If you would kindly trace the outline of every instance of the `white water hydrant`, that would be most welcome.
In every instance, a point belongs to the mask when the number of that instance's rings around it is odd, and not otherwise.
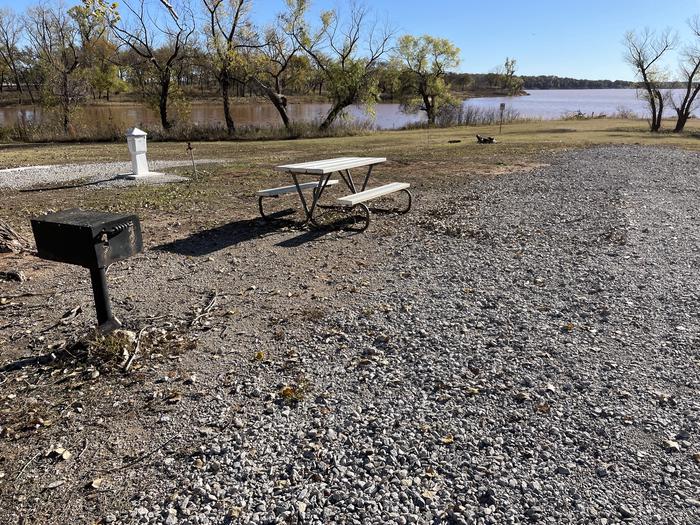
[[[126,132],[127,143],[132,163],[132,173],[126,177],[130,178],[134,178],[152,175],[149,171],[146,154],[147,150],[147,132],[135,127]]]

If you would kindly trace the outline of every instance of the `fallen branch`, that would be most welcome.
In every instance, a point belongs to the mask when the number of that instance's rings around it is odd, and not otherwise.
[[[0,253],[19,253],[26,250],[29,244],[28,241],[15,231],[4,221],[0,220]]]
[[[0,373],[14,372],[22,369],[28,366],[37,365],[45,365],[64,358],[68,358],[73,359],[78,357],[84,350],[80,347],[80,343],[78,343],[69,348],[63,348],[55,349],[48,353],[37,356],[26,357],[6,364],[0,367]]]
[[[110,469],[102,469],[101,472],[113,472],[118,470],[122,470],[130,467],[140,462],[154,454],[168,444],[177,438],[179,436],[173,436],[162,443],[153,449],[143,454],[132,461],[124,465]]]
[[[83,448],[76,458],[76,460],[80,458],[88,448],[88,440],[86,437],[84,440],[84,444]]]
[[[47,328],[42,331],[43,334],[61,325],[66,325],[70,322],[78,317],[83,311],[83,307],[84,306],[80,305],[75,308],[65,313],[58,322]]]
[[[35,454],[31,459],[26,462],[16,477],[15,480],[16,481],[19,479],[29,465],[37,459],[41,454],[41,452]]]
[[[189,326],[192,327],[196,324],[203,318],[209,315],[216,304],[218,293],[214,291],[212,297],[209,303],[202,311],[202,312],[194,317]]]
[[[124,367],[124,371],[126,374],[129,370],[135,358],[139,351],[142,336],[145,330],[151,326],[146,326],[141,329],[138,334],[135,341],[135,348]]]
[[[60,353],[52,352],[44,355],[23,358],[0,367],[0,373],[16,371],[20,370],[28,366],[37,365],[44,365],[54,361],[60,357]]]
[[[27,292],[16,294],[8,295],[4,295],[0,296],[0,299],[12,299],[26,297],[44,296],[48,296],[60,294],[65,294],[83,290],[88,289],[85,287],[64,290],[57,290],[45,292]]]

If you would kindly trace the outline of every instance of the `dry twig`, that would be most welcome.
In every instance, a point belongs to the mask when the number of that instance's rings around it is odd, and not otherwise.
[[[136,338],[135,343],[135,348],[124,367],[124,372],[128,372],[135,358],[139,351],[141,342],[142,336],[146,329],[150,328],[150,325],[149,325],[142,328],[139,332]]]
[[[206,307],[202,311],[202,312],[194,317],[189,326],[192,327],[196,324],[202,319],[210,314],[212,309],[215,307],[217,300],[218,294],[217,292],[213,292],[212,298]]]
[[[16,477],[15,480],[16,481],[19,479],[29,465],[38,458],[41,454],[41,452],[35,454],[31,459],[26,462]]]
[[[173,436],[156,447],[149,451],[139,456],[132,461],[124,465],[110,469],[102,469],[103,472],[111,472],[128,468],[140,462],[154,454],[159,450],[177,438],[179,436]]]

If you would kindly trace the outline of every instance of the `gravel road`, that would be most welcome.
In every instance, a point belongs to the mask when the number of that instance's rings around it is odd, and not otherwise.
[[[198,337],[207,354],[198,361],[196,395],[186,395],[176,408],[150,422],[155,429],[146,465],[124,476],[134,487],[125,510],[110,511],[108,502],[93,516],[89,504],[73,513],[114,523],[218,524],[223,523],[454,523],[458,524],[587,523],[700,524],[700,319],[700,216],[697,211],[700,164],[699,154],[676,150],[625,146],[567,152],[548,158],[549,165],[534,172],[471,178],[444,191],[417,193],[417,208],[407,216],[378,219],[363,236],[331,238],[282,250],[279,235],[221,249],[208,255],[212,269],[229,263],[242,270],[230,281],[222,270],[219,286],[245,290],[225,307],[242,309],[258,322],[256,331],[235,326],[225,333],[226,316],[217,317]],[[309,286],[325,313],[287,320],[282,296],[270,293],[286,285],[303,293]],[[162,272],[163,288],[175,286],[170,271],[190,260],[189,254],[153,253],[140,271],[152,276]],[[260,263],[265,254],[276,256],[274,265]],[[190,277],[197,285],[206,271]],[[353,254],[345,267],[342,254]]]
[[[83,179],[89,183],[101,183],[100,186],[137,184],[144,181],[113,180],[118,176],[132,171],[130,162],[111,162],[109,163],[97,163],[33,166],[4,169],[0,169],[0,188],[19,190],[40,186],[55,185]],[[149,164],[152,171],[157,172],[174,167],[191,166],[191,161],[151,161]],[[156,177],[147,180],[152,183],[172,182],[176,180],[168,174]],[[223,162],[219,160],[203,159],[197,161],[197,164],[205,164]]]

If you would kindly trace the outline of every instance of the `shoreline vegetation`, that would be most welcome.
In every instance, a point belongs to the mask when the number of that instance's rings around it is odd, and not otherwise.
[[[238,125],[235,135],[231,135],[222,123],[206,125],[192,123],[187,116],[188,111],[200,105],[214,104],[218,101],[216,93],[191,96],[179,122],[167,131],[160,126],[137,123],[130,123],[148,131],[150,142],[194,141],[199,142],[232,141],[283,140],[364,135],[381,132],[371,120],[338,118],[329,128],[321,130],[318,121],[292,121],[287,129],[282,124]],[[59,114],[39,105],[24,104],[20,107],[39,107],[47,116],[39,122],[24,118],[9,126],[0,126],[0,144],[54,142],[58,143],[123,142],[127,123],[118,118],[97,121],[89,116],[89,110],[96,108],[118,108],[138,106],[149,108],[148,104],[132,93],[124,93],[107,99],[98,99],[89,101],[73,111],[68,132],[63,131]],[[484,108],[460,105],[465,101],[478,98],[508,96],[528,96],[525,91],[510,95],[499,89],[484,89],[452,93],[458,104],[442,105],[432,126],[426,121],[411,122],[394,131],[432,128],[436,129],[498,125],[501,118],[498,108]],[[599,119],[626,120],[646,122],[633,113],[622,111],[611,115],[574,113],[561,115],[561,121]],[[503,125],[543,121],[539,118],[522,116],[514,108],[507,107],[503,116]],[[324,95],[312,95],[290,96],[288,102],[292,104],[317,103],[329,103]],[[231,98],[232,105],[255,105],[268,103],[267,99],[259,95]],[[398,103],[396,99],[384,98],[379,103]]]
[[[30,103],[8,85],[0,93],[0,108],[38,108],[46,115],[40,122],[22,118],[12,125],[0,126],[0,143],[85,142],[122,142],[126,123],[119,119],[96,122],[87,115],[91,108],[118,108],[139,106],[158,111],[141,93],[129,90],[106,97],[100,95],[85,99],[82,104],[72,109],[68,130],[63,128],[61,111],[38,102]],[[354,120],[339,118],[329,126],[321,130],[320,121],[291,122],[286,129],[283,124],[238,125],[233,135],[222,123],[206,125],[192,123],[188,118],[189,111],[198,106],[220,103],[221,93],[215,90],[187,88],[182,91],[183,96],[174,126],[167,130],[159,125],[131,123],[148,131],[150,141],[168,141],[271,140],[351,136],[379,131],[370,120]],[[620,81],[574,79],[552,76],[521,76],[522,88],[504,87],[501,73],[477,74],[449,73],[445,75],[449,86],[451,103],[443,103],[435,114],[433,124],[423,121],[411,123],[397,129],[421,129],[427,127],[480,126],[497,124],[500,120],[499,110],[488,108],[461,107],[464,101],[481,98],[528,96],[527,89],[626,89],[639,87],[636,82]],[[230,106],[243,105],[269,104],[270,100],[266,95],[251,89],[247,94],[244,88],[242,94],[229,96]],[[286,97],[287,104],[330,104],[328,94],[320,92],[303,94],[291,94]],[[507,108],[503,117],[503,124],[540,120],[532,117],[523,117],[511,108]],[[563,120],[594,118],[612,118],[637,119],[636,115],[615,114],[611,116],[573,114],[561,116]],[[384,92],[376,98],[375,104],[403,103],[398,93]],[[421,107],[416,107],[407,113],[421,114],[426,111]]]

